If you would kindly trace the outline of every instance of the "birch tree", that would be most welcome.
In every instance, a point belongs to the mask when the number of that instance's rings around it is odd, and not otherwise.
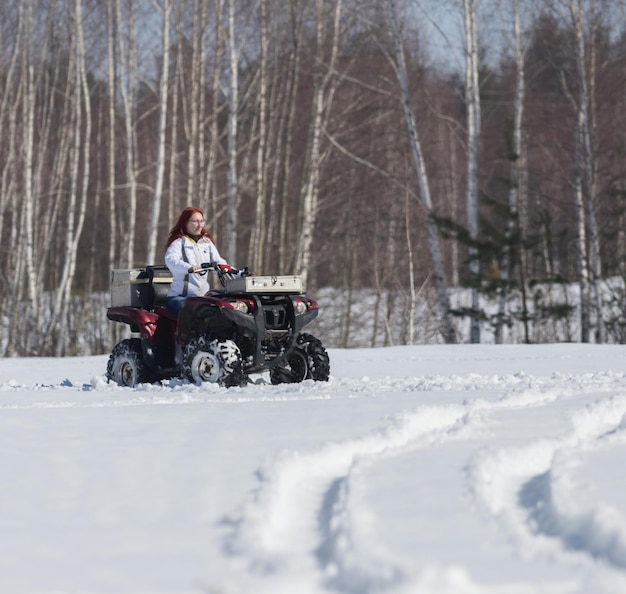
[[[179,205],[176,193],[177,185],[177,174],[179,159],[178,147],[179,103],[182,94],[184,61],[183,52],[183,43],[184,35],[183,26],[182,9],[178,9],[181,11],[176,14],[176,50],[175,71],[173,76],[172,95],[173,93],[171,117],[172,122],[169,142],[171,149],[169,161],[168,184],[170,189],[167,212],[168,214],[168,221],[175,221],[178,215]]]
[[[228,159],[227,182],[227,259],[231,262],[236,262],[237,250],[237,221],[238,193],[237,189],[238,125],[239,92],[238,81],[239,72],[238,63],[238,52],[236,42],[235,17],[235,0],[228,0],[228,48],[229,70],[228,117]]]
[[[25,252],[25,263],[28,297],[34,316],[38,319],[37,281],[34,261],[35,243],[35,198],[33,169],[35,102],[36,97],[35,86],[34,66],[30,61],[29,40],[33,33],[32,24],[33,17],[31,0],[27,0],[23,9],[21,4],[19,9],[25,11],[20,14],[27,24],[27,31],[22,55],[23,115],[23,171],[24,219],[23,224]]]
[[[580,291],[580,329],[582,342],[590,342],[592,317],[593,296],[597,296],[595,305],[599,305],[599,294],[594,278],[595,266],[599,266],[599,252],[597,226],[595,219],[594,198],[593,194],[594,182],[593,162],[591,154],[589,100],[586,70],[586,57],[583,20],[582,0],[568,0],[567,9],[570,14],[575,42],[575,55],[576,73],[575,78],[579,90],[576,97],[571,91],[564,72],[560,71],[560,78],[563,90],[575,113],[574,138],[573,178],[571,183],[576,217],[576,260],[578,280]],[[596,310],[597,321],[601,328],[602,320],[601,311],[599,307]],[[589,245],[592,252],[592,263],[590,266]]]
[[[335,68],[338,50],[342,9],[342,0],[335,0],[332,28],[329,36],[326,11],[328,0],[315,0],[316,26],[316,41],[317,53],[315,57],[316,69],[314,75],[314,84],[312,100],[312,111],[307,154],[307,164],[308,168],[302,188],[302,224],[297,255],[297,269],[306,285],[310,272],[312,246],[318,211],[319,183],[322,158],[321,136],[323,127],[331,107],[336,83],[335,76]],[[329,56],[325,56],[327,41],[330,45]]]
[[[589,281],[593,297],[596,326],[596,342],[602,342],[604,338],[604,331],[599,283],[601,274],[601,264],[598,225],[596,215],[596,190],[595,157],[591,138],[592,118],[591,109],[592,101],[587,80],[586,67],[587,57],[584,27],[584,13],[582,0],[569,0],[569,9],[574,28],[576,43],[576,56],[579,90],[577,105],[577,128],[576,139],[577,167],[584,168],[580,186],[584,178],[587,194],[586,207],[589,230],[589,263],[586,258],[581,261],[580,266],[589,267],[589,274],[582,273],[585,278],[581,278],[581,298],[585,306],[589,298],[587,285]],[[590,323],[589,314],[585,313],[581,322],[582,342],[588,342],[590,329],[585,327]],[[595,1],[591,0],[591,45],[593,49],[595,25]],[[595,73],[594,61],[592,61],[591,80],[593,85]],[[575,189],[576,195],[580,192],[577,180]],[[577,196],[576,203],[578,210],[579,204]]]
[[[256,215],[250,243],[250,261],[254,270],[260,270],[262,266],[266,233],[266,227],[265,222],[266,218],[267,186],[266,161],[267,127],[266,117],[268,98],[268,82],[267,78],[268,60],[267,5],[266,0],[260,0],[259,4],[260,38],[259,81],[258,105],[259,117],[257,155],[256,165],[257,177]]]
[[[19,341],[22,334],[18,322],[22,316],[19,305],[23,296],[24,252],[24,241],[18,241],[18,228],[23,229],[25,208],[20,208],[18,185],[21,171],[19,155],[25,153],[18,138],[18,132],[27,128],[25,124],[24,112],[20,108],[20,102],[25,102],[24,95],[28,82],[28,62],[23,55],[27,52],[28,36],[31,30],[30,15],[26,9],[31,4],[20,3],[17,18],[17,32],[14,44],[14,57],[11,61],[13,67],[9,71],[3,81],[2,106],[2,116],[7,112],[8,126],[0,128],[0,133],[3,139],[2,147],[7,150],[3,166],[2,187],[2,224],[10,223],[7,234],[3,236],[3,245],[16,246],[11,255],[11,265],[3,274],[3,293],[6,298],[2,301],[8,322],[5,334],[6,338],[5,353],[12,354],[19,351]],[[15,71],[15,78],[11,75]],[[9,133],[8,143],[6,137]]]
[[[108,167],[107,174],[109,227],[110,231],[109,240],[109,269],[114,269],[116,261],[116,249],[118,245],[117,237],[115,187],[116,189],[116,158],[117,154],[116,127],[116,48],[117,44],[116,5],[112,2],[107,2],[107,63],[108,117]]]
[[[573,190],[577,224],[576,229],[576,256],[580,293],[580,309],[581,341],[585,343],[590,341],[590,303],[591,297],[588,266],[586,218],[583,189],[583,134],[584,118],[582,109],[578,109],[576,114],[574,171]]]
[[[1,144],[4,148],[0,181],[0,245],[4,245],[3,236],[5,229],[5,216],[11,216],[8,207],[10,195],[14,192],[16,159],[17,121],[17,102],[19,95],[16,91],[17,74],[23,41],[23,31],[25,26],[24,3],[20,3],[16,20],[14,45],[8,61],[3,79],[0,82],[0,138]],[[4,288],[9,285],[8,279],[4,279]]]
[[[73,39],[72,56],[69,70],[74,78],[73,94],[75,98],[72,125],[73,142],[69,174],[69,182],[64,262],[62,274],[56,292],[51,320],[43,346],[53,334],[53,327],[56,327],[57,339],[54,349],[55,357],[63,356],[67,347],[68,329],[66,319],[77,262],[78,244],[82,233],[87,205],[89,174],[89,151],[91,132],[91,105],[86,71],[82,8],[82,0],[75,0],[74,5],[72,28]]]
[[[209,129],[209,144],[205,174],[206,178],[204,183],[206,212],[212,217],[217,211],[217,199],[218,189],[216,165],[220,148],[220,134],[219,117],[222,112],[221,104],[222,90],[221,80],[222,74],[222,59],[224,51],[224,43],[225,29],[222,24],[224,8],[224,0],[215,0],[214,17],[214,39],[213,66],[211,88],[211,109]]]
[[[202,135],[204,123],[204,96],[205,68],[206,62],[205,58],[204,37],[207,0],[193,0],[192,47],[191,70],[189,78],[189,83],[191,88],[190,99],[188,105],[190,115],[188,151],[187,190],[188,201],[194,204],[199,204],[198,200],[202,195],[200,184],[198,183],[201,177],[199,174],[203,148]]]
[[[294,133],[298,111],[298,90],[301,72],[302,39],[304,27],[304,15],[300,8],[294,0],[289,1],[289,20],[291,27],[291,43],[288,55],[288,66],[285,85],[286,89],[286,97],[283,114],[285,130],[279,137],[278,145],[276,151],[277,155],[283,154],[280,175],[282,182],[282,187],[279,191],[278,198],[280,205],[280,213],[278,229],[274,231],[271,225],[268,233],[277,235],[278,253],[278,270],[286,271],[288,258],[288,235],[287,231],[288,221],[287,211],[289,202],[289,194],[292,177],[292,164]]]
[[[162,13],[162,39],[163,51],[161,77],[159,89],[159,113],[156,175],[148,240],[147,263],[156,263],[156,249],[159,227],[159,221],[162,199],[165,170],[166,148],[166,132],[168,111],[170,35],[171,2],[165,0],[160,8]]]
[[[520,18],[520,5],[519,0],[513,0],[513,30],[515,67],[516,71],[515,82],[512,155],[510,166],[510,187],[508,195],[508,218],[506,223],[505,240],[501,269],[501,284],[498,309],[498,317],[495,329],[495,344],[502,344],[502,328],[505,315],[508,292],[508,287],[512,274],[512,266],[511,239],[516,231],[520,232],[519,217],[519,202],[525,191],[522,185],[525,157],[522,144],[522,137],[524,114],[525,90],[525,57],[526,47],[522,38]],[[520,250],[520,267],[523,276],[524,262],[522,250]],[[524,321],[526,342],[529,342],[528,328],[526,320]],[[523,286],[521,295],[526,295]]]
[[[479,67],[478,40],[476,26],[476,0],[463,0],[465,61],[465,95],[467,138],[467,177],[466,200],[468,228],[470,237],[469,256],[469,268],[471,279],[471,306],[472,314],[470,324],[470,343],[480,343],[480,314],[479,287],[480,263],[476,244],[479,232],[478,223],[478,206],[479,146],[481,119],[480,92],[478,75]]]
[[[418,181],[421,204],[425,211],[427,220],[428,243],[435,272],[435,281],[438,299],[438,305],[442,323],[444,339],[448,343],[456,343],[456,335],[451,318],[449,298],[440,244],[439,232],[433,217],[433,207],[430,189],[430,185],[417,128],[411,106],[404,52],[394,0],[388,0],[391,14],[392,35],[395,52],[395,60],[394,64],[399,84],[404,115],[407,127],[410,145]]]
[[[127,215],[124,221],[127,225],[123,239],[126,247],[125,262],[129,268],[133,267],[135,246],[137,210],[136,136],[135,120],[136,116],[136,91],[138,83],[137,62],[137,52],[136,48],[134,6],[132,2],[127,3],[127,21],[122,21],[120,0],[114,0],[115,4],[118,35],[119,53],[118,58],[120,66],[120,91],[122,99],[125,139],[125,162],[126,184],[128,199]],[[126,36],[123,30],[126,23]]]

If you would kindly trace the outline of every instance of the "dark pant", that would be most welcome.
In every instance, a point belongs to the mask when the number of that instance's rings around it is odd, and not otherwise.
[[[179,295],[175,296],[166,296],[166,306],[169,311],[174,315],[178,315],[183,305],[186,298],[186,297]]]

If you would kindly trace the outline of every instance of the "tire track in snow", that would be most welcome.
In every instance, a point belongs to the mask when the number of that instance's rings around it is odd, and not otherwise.
[[[390,454],[416,442],[425,445],[444,439],[452,439],[471,424],[471,413],[465,405],[421,406],[416,412],[395,417],[380,429],[360,438],[339,443],[329,443],[317,451],[307,452],[286,451],[258,472],[259,486],[235,517],[231,518],[232,532],[227,541],[227,550],[242,559],[253,574],[289,576],[289,583],[297,583],[299,574],[309,577],[307,588],[311,588],[310,575],[318,575],[317,591],[325,591],[326,586],[346,592],[365,593],[373,582],[394,582],[400,577],[393,566],[381,567],[380,559],[372,566],[356,553],[355,543],[351,541],[349,487],[350,479],[361,461]],[[261,585],[255,584],[255,592],[274,592],[275,585],[270,578]]]
[[[579,563],[581,554],[589,560],[600,559],[619,571],[626,569],[626,517],[619,511],[605,503],[585,496],[584,485],[578,484],[575,478],[575,471],[587,455],[615,440],[626,442],[626,394],[605,398],[572,414],[572,430],[566,434],[556,438],[538,440],[521,447],[480,454],[469,469],[471,486],[476,497],[495,518],[506,527],[523,555],[559,555],[566,559],[572,554]]]
[[[240,560],[252,578],[263,575],[263,582],[254,584],[255,592],[275,592],[278,581],[296,583],[299,576],[309,576],[308,582],[302,584],[303,592],[326,592],[330,590],[354,594],[382,591],[402,584],[410,576],[382,550],[374,548],[370,540],[362,535],[362,526],[368,522],[366,505],[357,505],[353,499],[352,481],[358,481],[361,470],[374,461],[403,452],[408,447],[428,447],[438,443],[471,436],[475,429],[482,428],[485,413],[499,409],[547,405],[564,393],[549,389],[544,391],[526,391],[506,396],[495,402],[479,399],[461,404],[423,406],[390,419],[380,428],[360,438],[338,443],[330,443],[316,451],[306,452],[286,451],[258,471],[259,485],[235,516],[228,519],[232,529],[226,543],[226,550]],[[316,588],[311,588],[311,575],[317,575]]]

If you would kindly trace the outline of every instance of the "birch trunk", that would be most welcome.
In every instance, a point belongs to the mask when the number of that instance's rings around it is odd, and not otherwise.
[[[116,251],[118,245],[116,219],[116,177],[115,173],[116,167],[116,69],[115,49],[116,45],[116,11],[113,3],[107,2],[107,55],[108,59],[107,70],[108,100],[108,115],[109,119],[108,126],[108,206],[110,234],[109,241],[109,268],[113,269],[117,260]]]
[[[525,89],[525,53],[522,44],[521,33],[519,0],[514,0],[513,4],[514,16],[514,44],[516,71],[513,141],[510,169],[510,187],[508,199],[508,217],[505,235],[505,241],[501,269],[501,286],[499,298],[498,315],[495,331],[495,344],[501,344],[503,339],[502,332],[508,294],[508,286],[512,276],[512,265],[511,240],[517,227],[519,231],[518,205],[520,190],[520,168],[523,167],[524,160],[522,156],[522,130],[524,111]],[[526,342],[529,342],[529,338],[526,334]]]
[[[228,0],[228,54],[230,69],[230,86],[228,98],[228,156],[227,191],[227,260],[235,265],[237,254],[237,205],[238,201],[237,180],[237,157],[238,153],[237,136],[239,98],[238,93],[238,57],[235,39],[235,0]]]
[[[582,176],[587,192],[586,206],[589,235],[589,261],[585,260],[583,264],[589,268],[587,281],[590,285],[590,290],[593,295],[593,303],[595,314],[596,330],[595,334],[596,342],[601,343],[604,339],[604,327],[599,283],[601,276],[601,265],[599,232],[595,209],[596,198],[595,163],[595,156],[591,137],[592,117],[590,113],[592,109],[592,95],[590,95],[586,71],[586,56],[583,7],[581,0],[570,0],[569,6],[576,37],[577,63],[579,86],[578,110],[581,159],[581,165],[584,171]],[[592,25],[591,46],[593,50],[595,27],[595,2],[592,2]],[[591,73],[591,82],[593,85],[595,71],[592,66]],[[589,311],[588,324],[591,316]]]
[[[17,134],[17,98],[20,92],[15,90],[15,75],[19,61],[22,44],[24,23],[23,12],[23,4],[20,4],[20,9],[18,19],[14,48],[0,88],[0,141],[2,145],[9,147],[2,168],[0,180],[0,245],[4,245],[5,215],[8,211],[8,206],[10,195],[14,190],[15,181],[16,151],[15,145]],[[8,126],[3,125],[8,119]]]
[[[70,184],[67,208],[67,217],[64,260],[63,270],[57,291],[50,323],[44,344],[46,345],[55,334],[54,356],[60,357],[66,353],[68,333],[67,315],[76,268],[78,246],[84,223],[87,204],[89,176],[89,153],[91,130],[91,111],[89,91],[87,82],[82,14],[82,0],[75,0],[74,11],[74,43],[72,61],[70,65],[70,73],[74,69],[75,85],[72,90],[74,96],[73,143],[70,173]],[[56,326],[56,332],[52,331]]]
[[[216,166],[220,142],[219,117],[221,110],[221,92],[222,60],[224,48],[224,29],[222,25],[224,0],[215,0],[215,53],[213,67],[211,93],[211,112],[209,150],[207,158],[205,189],[207,209],[207,216],[214,217],[217,211],[217,196],[218,192],[216,180],[217,175]]]
[[[478,239],[478,171],[479,143],[481,118],[480,101],[480,92],[478,78],[478,44],[476,28],[476,11],[475,0],[463,0],[464,14],[465,53],[466,62],[465,81],[467,133],[467,179],[466,200],[467,216],[470,239],[472,243],[469,247],[469,262],[471,282],[471,305],[472,315],[470,323],[470,343],[480,343],[479,295],[480,265],[476,243]]]
[[[163,21],[162,28],[163,52],[161,77],[159,95],[159,114],[156,176],[150,224],[147,257],[147,262],[152,264],[156,263],[156,247],[159,229],[159,221],[161,209],[165,169],[166,135],[169,81],[169,50],[170,42],[169,33],[170,25],[171,5],[169,1],[165,0],[162,9],[162,17]]]
[[[287,84],[288,92],[288,110],[284,146],[284,154],[282,174],[282,191],[280,195],[281,210],[280,217],[280,223],[278,231],[278,269],[286,272],[288,259],[288,247],[289,239],[287,231],[288,217],[289,193],[292,177],[292,161],[294,134],[297,110],[297,102],[301,61],[301,49],[302,15],[292,1],[290,5],[290,15],[293,28],[293,46],[289,56],[289,71]]]
[[[188,147],[187,195],[191,205],[198,206],[197,185],[197,158],[200,123],[201,66],[202,62],[202,32],[204,24],[201,20],[201,5],[206,0],[194,0],[193,6],[192,55],[190,83],[191,87],[191,94],[189,106],[190,112],[190,127]]]
[[[24,208],[20,211],[18,204],[18,192],[16,186],[16,180],[19,176],[17,159],[13,156],[18,154],[18,143],[17,136],[19,113],[19,103],[22,98],[23,86],[20,82],[17,86],[14,99],[9,110],[9,152],[11,156],[5,165],[6,169],[3,172],[3,209],[10,215],[6,218],[15,222],[8,227],[8,237],[3,241],[3,245],[17,246],[13,255],[14,266],[6,284],[2,284],[3,304],[8,312],[8,324],[6,346],[3,356],[16,354],[18,340],[21,335],[19,322],[21,317],[19,311],[18,305],[22,297],[22,282],[24,265],[23,250],[24,241],[18,241],[18,230],[23,227]],[[17,44],[16,54],[20,51]]]
[[[20,211],[18,207],[18,193],[13,191],[10,197],[9,206],[15,214],[16,222],[19,222],[19,226],[15,224],[11,226],[9,237],[9,245],[17,246],[14,255],[15,265],[13,268],[13,278],[9,285],[9,292],[8,315],[9,319],[8,330],[7,347],[6,352],[10,355],[16,354],[21,355],[32,354],[20,350],[24,332],[20,323],[23,319],[20,311],[19,304],[23,296],[22,285],[22,278],[24,271],[24,245],[23,241],[19,241],[18,228],[22,228],[24,223],[24,210]]]
[[[277,59],[277,55],[289,55],[288,48],[279,49],[273,48],[270,43],[269,48],[273,50],[268,57],[268,70],[267,74],[269,89],[267,103],[267,138],[265,150],[266,172],[265,188],[266,196],[266,226],[262,259],[262,265],[265,270],[269,264],[276,271],[275,253],[276,224],[278,221],[279,209],[277,208],[278,192],[280,185],[280,169],[284,152],[284,145],[281,140],[285,130],[286,102],[286,86],[283,82],[285,78],[289,78],[289,56],[286,61],[287,66],[283,70],[283,63]],[[270,40],[280,38],[284,25],[284,21],[274,17],[272,12],[267,19],[269,28],[267,34]]]
[[[407,344],[412,345],[415,333],[415,313],[417,305],[417,294],[415,286],[415,271],[413,253],[413,249],[411,233],[409,199],[409,192],[405,192],[405,218],[406,240],[407,250],[409,261],[409,296],[408,329],[407,327],[408,337]]]
[[[256,216],[252,231],[252,237],[250,243],[252,250],[250,262],[254,270],[262,270],[266,231],[266,202],[267,198],[266,173],[266,156],[267,129],[266,122],[267,100],[267,70],[268,48],[267,21],[267,8],[265,0],[260,0],[259,6],[260,14],[260,36],[261,50],[259,70],[259,94],[258,103],[259,115],[257,161],[257,177]]]
[[[196,203],[206,212],[207,207],[206,198],[206,188],[204,172],[206,168],[205,126],[206,116],[206,89],[207,67],[207,52],[205,46],[205,35],[207,19],[207,11],[209,2],[206,0],[202,0],[200,4],[199,20],[201,25],[199,32],[199,70],[198,74],[199,84],[198,109],[197,149],[196,192]]]
[[[313,112],[311,128],[309,133],[308,170],[302,192],[302,225],[299,245],[298,249],[297,272],[303,276],[303,283],[307,284],[310,273],[312,243],[317,219],[319,183],[321,164],[321,136],[325,117],[330,109],[334,91],[335,67],[339,41],[339,30],[342,11],[342,0],[335,0],[335,8],[330,53],[330,57],[326,61],[324,54],[327,36],[325,13],[325,0],[316,0],[316,16],[317,70],[315,76],[313,102]],[[327,64],[323,71],[322,64]]]
[[[137,56],[135,38],[134,8],[131,1],[128,6],[128,34],[126,39],[121,29],[122,23],[120,9],[120,0],[115,0],[119,38],[119,58],[121,82],[120,88],[124,113],[124,123],[126,147],[126,184],[128,195],[128,203],[126,236],[123,238],[126,244],[125,260],[127,267],[132,268],[134,264],[134,257],[136,233],[137,191],[136,166],[136,137],[135,122],[137,77]]]
[[[289,110],[290,87],[292,78],[292,71],[293,51],[288,51],[287,67],[283,70],[274,63],[272,79],[272,91],[269,103],[269,121],[268,142],[271,146],[272,155],[271,184],[267,189],[269,203],[268,208],[269,214],[265,240],[266,250],[263,261],[264,265],[270,263],[275,267],[277,263],[272,256],[276,254],[280,260],[278,240],[278,230],[280,223],[280,197],[282,185],[285,181],[280,174],[285,168],[285,133]],[[272,27],[272,37],[277,37],[280,23],[275,23]]]
[[[427,220],[428,243],[435,273],[435,279],[439,310],[442,323],[442,330],[446,343],[456,343],[456,335],[451,318],[448,291],[440,245],[439,231],[432,217],[433,209],[429,182],[417,129],[411,107],[404,53],[396,12],[394,0],[389,0],[391,11],[392,30],[395,52],[395,63],[402,101],[412,154],[418,180],[421,204],[425,211]]]
[[[168,214],[168,220],[172,225],[178,216],[178,212],[181,208],[176,190],[177,190],[177,174],[179,158],[178,147],[178,122],[179,118],[178,111],[179,98],[182,94],[184,57],[183,59],[183,39],[184,39],[182,15],[177,15],[177,19],[176,30],[177,34],[176,49],[176,70],[174,75],[172,109],[172,119],[170,143],[171,147],[171,153],[169,163],[168,183],[169,187]]]
[[[587,249],[586,222],[583,192],[583,143],[582,132],[584,116],[580,108],[577,114],[577,120],[575,134],[575,170],[573,187],[575,207],[577,219],[576,250],[580,292],[580,308],[581,342],[585,343],[589,342],[590,332],[590,288]]]
[[[32,2],[28,0],[25,4],[23,16],[27,25],[27,32],[23,49],[22,73],[23,97],[23,111],[22,115],[24,132],[23,151],[24,226],[25,264],[28,300],[34,317],[38,319],[37,280],[34,260],[35,242],[35,225],[34,221],[36,208],[35,203],[33,167],[35,102],[36,97],[34,79],[34,67],[30,63],[29,41],[32,34]],[[23,10],[22,5],[20,5],[20,12]]]

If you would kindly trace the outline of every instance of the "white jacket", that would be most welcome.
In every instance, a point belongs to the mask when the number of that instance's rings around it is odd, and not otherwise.
[[[173,281],[168,291],[168,296],[203,296],[209,289],[208,274],[189,273],[190,267],[204,263],[212,262],[220,264],[226,264],[226,260],[222,258],[213,242],[208,237],[201,237],[198,242],[187,236],[183,236],[171,243],[165,252],[165,263],[173,275]]]

